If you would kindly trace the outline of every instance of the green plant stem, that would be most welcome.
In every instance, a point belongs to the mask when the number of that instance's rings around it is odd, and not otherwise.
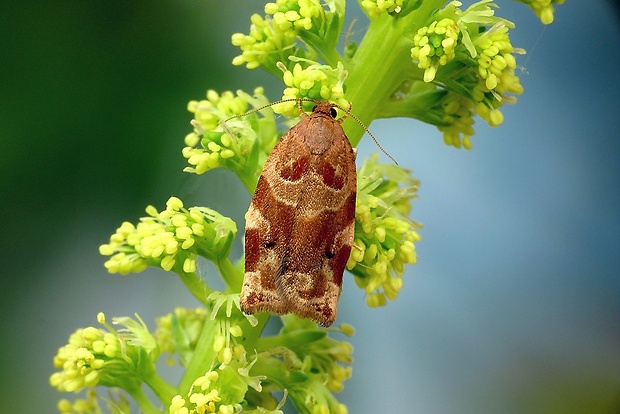
[[[192,295],[199,300],[205,307],[208,303],[206,299],[213,291],[195,272],[189,273],[179,271],[178,273],[181,279]]]
[[[218,328],[218,324],[213,321],[209,318],[207,318],[192,356],[180,381],[178,387],[179,394],[186,395],[191,385],[199,376],[203,375],[211,369],[217,358],[217,354],[213,349],[214,340],[215,340]]]
[[[244,345],[248,352],[257,351],[256,343],[260,338],[263,330],[270,318],[270,314],[266,313],[259,313],[255,315],[258,322],[257,326],[251,327],[249,322],[243,324],[242,327],[244,334]]]
[[[401,70],[403,64],[407,66],[405,50],[410,43],[402,35],[402,30],[391,16],[384,15],[372,21],[369,28],[356,53],[348,66],[349,74],[347,81],[346,99],[353,104],[353,112],[367,128],[376,117],[383,102],[387,100],[399,83]],[[351,122],[343,125],[348,137],[355,147],[365,132],[356,124]]]
[[[384,13],[379,17],[371,20],[369,28],[352,59],[345,67],[350,72],[346,82],[347,87],[346,94],[347,100],[353,103],[353,112],[367,128],[373,120],[377,118],[383,105],[402,82],[406,79],[405,75],[412,66],[409,49],[413,46],[412,36],[426,21],[434,9],[441,7],[446,2],[442,0],[425,0],[419,8],[403,17],[393,16]],[[357,145],[365,131],[353,122],[343,125],[348,137],[354,146]]]
[[[229,291],[236,292],[240,292],[243,281],[244,274],[226,257],[219,260],[215,261],[218,270],[227,286]]]
[[[237,174],[239,177],[241,181],[246,188],[250,194],[254,194],[257,185],[258,179],[259,178],[254,175],[246,174]]]
[[[139,406],[142,413],[147,414],[161,414],[161,410],[155,407],[150,400],[140,388],[135,388],[137,389],[127,390],[128,394],[129,393]],[[171,401],[172,397],[166,401]]]
[[[145,379],[145,383],[151,388],[156,395],[159,400],[163,402],[170,402],[175,395],[177,395],[177,389],[166,382],[160,376],[156,375],[152,375]]]

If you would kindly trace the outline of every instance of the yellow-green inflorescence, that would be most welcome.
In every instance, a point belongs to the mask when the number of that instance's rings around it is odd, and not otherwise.
[[[369,17],[374,18],[379,17],[383,13],[398,13],[401,11],[403,4],[406,0],[361,0],[360,3],[361,8],[367,13]]]
[[[159,212],[152,206],[146,207],[147,217],[143,217],[137,225],[125,221],[110,238],[110,243],[100,246],[100,253],[110,257],[104,264],[110,273],[125,274],[142,271],[149,265],[191,274],[196,271],[196,259],[200,256],[213,260],[227,256],[236,233],[236,225],[233,220],[205,207],[194,207],[185,209],[181,200],[173,196],[166,202],[166,209]]]
[[[435,109],[444,114],[436,123],[444,135],[444,141],[450,146],[471,148],[470,138],[473,133],[473,116],[477,114],[491,126],[499,126],[503,121],[503,115],[499,108],[506,102],[515,102],[514,95],[523,93],[523,89],[515,72],[516,67],[515,53],[524,53],[521,49],[514,48],[510,41],[508,30],[514,26],[511,22],[494,16],[493,7],[498,7],[490,0],[483,0],[473,4],[464,11],[459,8],[462,2],[452,1],[443,9],[436,12],[427,25],[419,29],[413,38],[414,45],[411,50],[412,58],[419,68],[424,70],[423,80],[427,83],[434,83],[448,92],[439,96]]]
[[[178,394],[172,398],[169,408],[169,414],[201,414],[212,413],[227,414],[240,413],[243,408],[242,404],[250,387],[259,394],[262,390],[261,381],[264,377],[250,376],[249,372],[256,359],[248,363],[246,349],[240,343],[226,349],[230,350],[226,361],[220,364],[194,380],[187,394]]]
[[[225,294],[217,291],[210,294],[207,298],[207,304],[210,309],[198,308],[194,309],[176,308],[172,313],[157,319],[157,327],[155,335],[160,350],[169,354],[168,363],[172,365],[176,362],[173,357],[178,355],[180,365],[186,366],[191,360],[194,350],[203,334],[205,327],[212,325],[213,344],[212,349],[216,354],[215,358],[222,364],[228,363],[232,354],[231,350],[236,343],[236,339],[242,335],[244,326],[256,326],[258,320],[252,315],[245,315],[240,311],[239,302],[239,294]]]
[[[554,9],[553,5],[560,5],[564,3],[564,0],[516,0],[526,5],[532,9],[543,24],[549,24],[553,23],[554,19]]]
[[[239,413],[242,407],[247,408],[246,395],[251,388],[250,394],[258,394],[262,391],[261,380],[265,378],[260,375],[250,375],[250,371],[256,360],[256,355],[249,357],[241,341],[244,331],[255,324],[255,318],[244,316],[239,309],[239,294],[228,295],[215,292],[208,297],[209,312],[202,308],[192,309],[177,308],[173,313],[158,319],[158,326],[155,335],[162,351],[179,356],[179,362],[184,366],[190,366],[195,357],[201,360],[205,370],[194,379],[187,392],[177,394],[171,399],[169,413]],[[258,399],[257,403],[269,404],[271,400]],[[211,356],[205,359],[205,354]]]
[[[195,129],[185,137],[185,146],[181,152],[191,166],[184,168],[186,172],[201,174],[215,168],[226,168],[236,173],[246,185],[251,186],[257,175],[257,171],[261,168],[267,155],[276,143],[276,122],[272,109],[266,108],[261,111],[262,118],[250,110],[269,104],[261,88],[256,88],[252,95],[239,91],[235,94],[229,91],[219,94],[213,90],[207,91],[206,98],[200,101],[194,100],[189,102],[188,109],[194,116],[192,123]]]
[[[101,414],[105,413],[116,414],[125,414],[131,412],[131,407],[127,395],[118,389],[109,391],[108,395],[103,398],[99,397],[95,389],[90,388],[86,393],[86,398],[79,398],[72,401],[68,399],[63,399],[59,400],[57,407],[60,414]],[[103,409],[100,403],[100,399],[104,400],[107,410]]]
[[[339,63],[336,68],[305,60],[292,59],[297,62],[290,71],[283,65],[277,65],[283,71],[283,81],[286,86],[281,100],[288,100],[274,106],[274,111],[281,114],[292,117],[299,115],[298,106],[294,99],[305,98],[332,102],[347,110],[351,104],[345,99],[343,84],[347,75],[342,64]],[[306,65],[305,69],[302,64]]]
[[[491,0],[481,0],[462,10],[460,1],[450,1],[443,8],[424,5],[429,2],[395,0],[362,0],[359,4],[371,21],[371,26],[383,27],[376,35],[385,36],[385,26],[401,32],[401,39],[387,47],[379,37],[368,42],[399,54],[401,45],[407,45],[412,67],[404,63],[376,78],[348,74],[353,71],[372,73],[371,65],[383,64],[379,56],[367,66],[356,60],[357,45],[352,42],[345,44],[345,53],[339,54],[335,49],[344,15],[344,1],[301,1],[283,0],[266,4],[264,19],[254,14],[250,33],[246,35],[238,33],[233,36],[233,44],[241,48],[242,54],[233,61],[254,68],[259,66],[281,78],[286,86],[282,99],[303,98],[326,100],[348,107],[348,88],[365,90],[376,99],[385,95],[385,88],[394,88],[389,96],[400,98],[380,103],[374,113],[367,115],[364,103],[356,114],[368,123],[376,118],[402,116],[414,117],[436,125],[443,134],[444,141],[451,146],[470,149],[475,115],[479,116],[492,126],[498,126],[504,121],[500,106],[517,101],[514,96],[522,93],[523,89],[515,72],[517,67],[514,55],[523,51],[512,46],[508,31],[515,26],[509,21],[495,16],[496,4]],[[546,24],[553,18],[553,4],[559,4],[563,0],[524,0]],[[289,102],[273,109],[292,117],[297,111],[294,103]],[[345,84],[348,75],[356,81]],[[416,15],[422,9],[426,14]],[[412,83],[413,87],[401,88]]]
[[[402,278],[407,264],[415,264],[416,260],[415,242],[421,239],[418,233],[419,225],[408,218],[411,206],[410,202],[415,196],[419,182],[411,176],[408,170],[395,165],[377,163],[378,156],[375,154],[365,161],[358,174],[358,191],[356,209],[356,224],[354,244],[347,267],[355,276],[356,283],[366,291],[368,305],[372,307],[385,305],[387,299],[394,300],[403,284]]]
[[[78,392],[86,388],[91,388],[98,385],[122,388],[126,390],[135,390],[139,388],[144,378],[148,377],[153,371],[152,363],[159,357],[159,351],[155,339],[148,331],[142,320],[136,321],[129,318],[113,318],[113,323],[124,327],[117,331],[105,322],[105,316],[101,312],[97,319],[106,329],[93,327],[81,328],[77,330],[70,336],[68,344],[60,348],[54,358],[54,366],[61,370],[52,374],[49,383],[60,391],[69,392]]]
[[[458,26],[453,19],[445,18],[439,21],[433,21],[427,26],[420,28],[413,39],[415,45],[411,50],[411,56],[416,61],[419,68],[424,69],[424,82],[430,82],[434,79],[439,66],[444,66],[455,58],[455,51],[459,34]]]
[[[89,389],[85,399],[77,399],[72,402],[67,399],[61,399],[57,405],[58,411],[62,414],[96,414],[103,413],[98,400],[96,391],[93,389]]]
[[[279,413],[280,404],[271,394],[277,391],[284,392],[301,413],[323,412],[346,413],[346,407],[334,398],[333,393],[343,390],[343,382],[351,376],[352,347],[348,342],[335,340],[313,322],[289,315],[283,317],[284,328],[277,335],[260,337],[253,343],[243,343],[247,330],[256,323],[251,316],[243,315],[239,309],[238,295],[226,295],[214,292],[209,299],[211,311],[178,308],[171,314],[158,319],[156,335],[159,347],[162,351],[178,355],[182,365],[187,365],[197,351],[195,346],[207,337],[211,338],[208,349],[213,353],[205,372],[195,379],[188,392],[175,395],[169,406],[170,412],[181,413],[238,413],[242,408],[244,413]],[[339,328],[330,328],[332,332],[352,336],[353,328],[343,323]],[[249,354],[248,347],[254,351]]]
[[[233,65],[240,65],[245,64],[248,69],[255,69],[268,60],[273,60],[275,54],[276,60],[286,58],[286,54],[290,52],[294,46],[296,35],[295,30],[281,30],[278,26],[274,25],[273,20],[269,18],[264,18],[257,14],[251,15],[251,24],[250,33],[246,35],[239,33],[233,35],[232,40],[233,45],[240,47],[243,53],[232,60]]]
[[[334,58],[335,50],[341,30],[344,16],[344,0],[334,0],[322,2],[318,0],[278,0],[266,4],[264,10],[266,15],[264,18],[257,14],[251,16],[251,25],[249,34],[236,33],[232,37],[232,44],[241,48],[242,53],[233,59],[233,65],[240,65],[245,64],[248,69],[260,67],[277,75],[276,66],[278,62],[283,62],[288,65],[289,56],[313,59],[319,56],[327,60]],[[307,48],[297,45],[297,42],[312,46]]]

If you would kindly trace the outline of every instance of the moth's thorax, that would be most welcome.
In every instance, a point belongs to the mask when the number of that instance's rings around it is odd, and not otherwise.
[[[313,114],[309,120],[308,126],[308,130],[313,131],[310,133],[305,133],[300,136],[303,141],[308,148],[311,154],[316,155],[320,155],[324,153],[333,146],[335,137],[334,130],[334,124],[339,124],[332,118],[326,118],[323,113],[319,116]]]

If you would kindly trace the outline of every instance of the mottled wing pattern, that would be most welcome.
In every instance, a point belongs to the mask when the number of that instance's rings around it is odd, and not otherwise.
[[[343,274],[353,241],[355,213],[356,183],[355,154],[339,122],[331,116],[332,105],[323,101],[317,105],[311,114],[287,132],[273,150],[266,163],[246,217],[245,252],[245,276],[241,294],[241,308],[246,313],[266,311],[278,314],[293,313],[301,317],[311,319],[325,326],[331,325],[335,319]]]

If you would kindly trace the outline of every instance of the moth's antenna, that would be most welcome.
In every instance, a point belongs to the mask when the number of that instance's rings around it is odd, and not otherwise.
[[[335,103],[334,105],[340,109],[345,113],[347,117],[349,116],[355,120],[368,134],[372,139],[379,149],[389,158],[397,165],[398,165],[397,161],[383,148],[375,137],[370,131],[363,123],[361,120],[351,113],[352,105],[351,103],[348,108],[350,109],[346,110]]]
[[[278,100],[262,106],[253,109],[241,114],[234,115],[220,122],[226,122],[233,119],[244,116],[250,115],[277,104],[288,102],[298,102],[299,105],[301,105],[301,102],[313,102],[317,104],[321,101],[308,98],[287,98],[289,99]],[[300,107],[300,111],[303,115],[304,112]]]
[[[320,101],[308,98],[290,98],[288,99],[279,100],[253,109],[242,114],[234,115],[220,122],[221,126],[228,134],[232,136],[231,132],[226,125],[227,121],[240,117],[250,115],[277,104],[294,101],[298,103],[299,109],[301,114],[304,115],[306,113],[302,110],[301,103],[304,102],[312,102],[316,104],[320,103]],[[343,111],[347,117],[349,116],[355,120],[369,135],[380,150],[397,165],[398,165],[397,161],[382,147],[376,138],[362,122],[361,120],[351,113],[352,105],[351,103],[347,111],[338,104],[331,104]]]
[[[345,47],[349,45],[350,43],[350,39],[353,31],[353,27],[356,23],[358,19],[354,17],[349,27],[345,36]]]

